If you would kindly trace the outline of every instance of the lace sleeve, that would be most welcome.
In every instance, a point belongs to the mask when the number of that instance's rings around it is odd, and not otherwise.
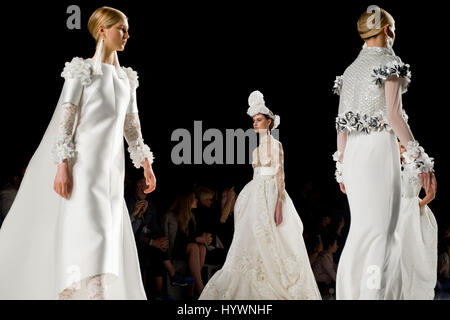
[[[74,125],[81,101],[84,87],[90,85],[91,81],[91,65],[82,58],[74,57],[71,62],[66,62],[61,75],[65,80],[60,99],[61,106],[57,106],[61,108],[58,131],[52,150],[52,158],[56,164],[62,163],[64,159],[71,159],[75,157],[76,153],[73,141],[73,135]]]
[[[75,148],[73,141],[73,132],[74,124],[78,108],[79,107],[71,103],[64,103],[61,107],[61,116],[59,124],[57,136],[52,151],[53,159],[56,164],[62,163],[64,159],[70,159],[74,158],[76,153]]]
[[[276,174],[276,179],[278,187],[278,199],[280,200],[284,200],[285,198],[285,186],[284,163],[284,154],[282,146],[280,142],[276,141],[276,143],[272,143],[274,152],[272,153],[273,157],[273,163],[275,164]]]
[[[140,122],[138,112],[126,113],[124,128],[124,136],[128,144],[128,150],[133,163],[136,168],[140,167],[142,162],[144,162],[147,157],[151,165],[154,159],[153,154],[148,146],[144,142],[143,138],[142,138]]]

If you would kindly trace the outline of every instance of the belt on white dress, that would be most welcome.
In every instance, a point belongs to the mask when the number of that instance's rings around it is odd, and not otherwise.
[[[263,166],[255,168],[254,179],[258,178],[261,179],[265,179],[263,180],[274,178],[276,174],[276,169],[271,167],[264,167]]]

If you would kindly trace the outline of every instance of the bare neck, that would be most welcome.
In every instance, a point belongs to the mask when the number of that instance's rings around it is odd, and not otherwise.
[[[379,36],[381,37],[377,37],[369,39],[365,41],[368,47],[387,47],[386,44],[385,37]]]

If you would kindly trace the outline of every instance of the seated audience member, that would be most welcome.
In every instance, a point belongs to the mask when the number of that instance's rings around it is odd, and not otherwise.
[[[308,253],[310,264],[312,265],[316,260],[319,255],[323,250],[323,246],[322,241],[320,235],[314,235],[310,236],[308,235],[305,239],[305,245]]]
[[[212,238],[210,234],[197,231],[196,221],[194,216],[192,210],[197,207],[197,201],[194,192],[179,193],[167,212],[164,218],[164,234],[168,237],[169,245],[169,257],[173,260],[181,260],[186,261],[191,275],[196,280],[190,288],[189,293],[190,298],[194,299],[194,285],[198,296],[200,295],[204,287],[201,275],[201,271],[205,262],[206,250],[206,246],[211,244]]]
[[[321,291],[322,296],[326,296],[330,294],[330,288],[335,288],[336,276],[337,267],[333,259],[333,255],[336,251],[338,247],[337,240],[335,236],[328,236],[322,240],[324,249],[319,255],[312,265],[312,269],[320,291]],[[334,293],[334,289],[332,292]]]
[[[224,190],[221,195],[222,197],[220,201],[217,198],[215,192],[205,187],[199,186],[195,191],[198,202],[197,207],[194,211],[195,218],[197,225],[197,231],[200,233],[206,233],[211,234],[212,240],[211,244],[207,248],[208,251],[205,259],[206,263],[216,265],[221,265],[224,263],[229,245],[231,243],[230,234],[230,222],[233,220],[229,218],[234,208],[234,203],[236,199],[236,193],[234,192],[234,188]]]
[[[168,254],[168,239],[164,236],[157,211],[150,194],[145,194],[144,191],[147,187],[145,178],[141,178],[136,182],[135,192],[126,197],[126,201],[130,216],[132,226],[135,236],[144,286],[147,292],[147,296],[153,296],[151,288],[153,284],[156,298],[171,299],[163,293],[163,277],[168,271],[172,285],[185,286],[195,281],[190,277],[186,278],[175,272],[175,269],[170,260]]]

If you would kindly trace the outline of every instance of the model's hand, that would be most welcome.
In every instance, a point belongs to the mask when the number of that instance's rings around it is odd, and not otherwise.
[[[153,170],[150,163],[149,162],[147,157],[144,162],[141,163],[144,169],[144,176],[146,180],[146,185],[147,183],[148,188],[143,191],[147,194],[153,192],[156,188],[156,178],[154,174]]]
[[[282,202],[280,199],[277,201],[275,213],[274,217],[276,225],[277,226],[281,224],[283,220],[282,211]]]
[[[437,181],[433,172],[431,182],[431,187],[434,193],[436,194],[437,192]]]
[[[65,159],[62,163],[58,164],[57,171],[54,181],[54,185],[53,187],[54,191],[62,197],[68,200],[72,191],[73,181],[68,165],[67,159]]]
[[[424,187],[426,195],[419,203],[419,206],[424,207],[422,206],[426,205],[432,201],[435,197],[437,189],[437,182],[435,177],[434,174],[432,174],[430,183],[427,190]]]
[[[435,175],[431,172],[427,172],[429,173],[420,173],[419,176],[420,184],[424,189],[425,191],[428,190],[431,184],[432,176],[434,176]]]
[[[345,185],[343,183],[339,183],[340,189],[342,193],[346,194],[346,192]]]

